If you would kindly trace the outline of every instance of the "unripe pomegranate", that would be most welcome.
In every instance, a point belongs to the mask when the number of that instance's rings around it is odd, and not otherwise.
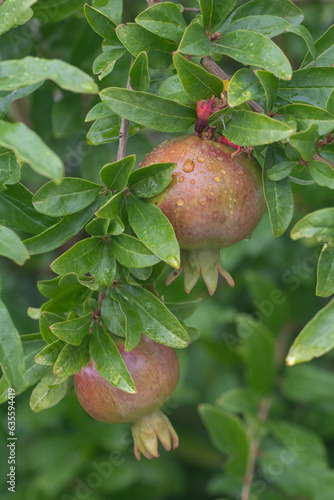
[[[136,386],[136,393],[132,394],[127,393],[110,384],[97,370],[93,359],[75,375],[75,388],[78,399],[83,408],[94,418],[102,422],[111,423],[132,422],[132,432],[134,440],[134,451],[136,458],[140,461],[140,452],[148,458],[158,457],[158,438],[166,450],[178,447],[178,437],[168,418],[160,410],[161,405],[168,399],[175,389],[178,383],[180,372],[179,362],[175,351],[171,348],[157,343],[143,335],[140,343],[132,351],[126,352],[123,339],[115,340],[116,345]]]
[[[222,267],[220,261],[220,249],[228,247],[250,236],[265,212],[265,203],[262,186],[261,169],[256,161],[247,157],[245,153],[232,157],[233,149],[226,144],[194,135],[187,135],[164,142],[147,155],[140,167],[156,163],[174,162],[176,166],[172,174],[172,181],[166,189],[152,200],[163,212],[172,224],[181,249],[182,265],[184,271],[185,289],[189,293],[202,273],[210,293],[214,293],[218,279],[218,271],[224,276],[230,285],[234,285],[233,279]],[[168,283],[180,274],[182,268],[178,271],[174,271]]]

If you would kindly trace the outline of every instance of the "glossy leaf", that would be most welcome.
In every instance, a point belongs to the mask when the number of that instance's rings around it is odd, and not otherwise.
[[[279,94],[281,97],[291,102],[302,102],[322,108],[326,109],[326,103],[331,93],[334,86],[334,67],[314,67],[294,71],[290,81],[283,81],[280,83]]]
[[[298,163],[294,161],[286,161],[277,164],[267,170],[266,174],[268,178],[272,181],[279,181],[289,176],[292,171],[294,167],[298,165]]]
[[[93,203],[83,210],[73,215],[63,217],[59,222],[34,237],[24,240],[24,243],[30,255],[34,255],[48,252],[63,245],[64,243],[77,234],[85,225],[90,220],[98,206],[98,203]]]
[[[322,157],[329,162],[333,164],[334,164],[334,144],[333,142],[330,144],[324,145],[324,146],[320,148],[319,152]]]
[[[254,99],[256,100],[263,97],[263,91],[259,80],[253,71],[249,70],[245,68],[242,68],[235,73],[230,81],[227,94],[228,98],[228,102],[229,106],[234,107],[239,105],[249,100]]]
[[[220,24],[223,19],[231,12],[235,5],[236,0],[200,0],[200,7],[203,17],[203,22],[205,27],[208,32],[211,32],[216,25]]]
[[[142,91],[146,92],[149,88],[150,83],[150,79],[148,65],[148,59],[145,51],[139,53],[132,65],[129,72],[130,81],[130,85],[133,90]]]
[[[20,162],[28,163],[33,170],[42,175],[60,182],[63,176],[63,164],[59,157],[43,142],[37,134],[31,130],[23,123],[9,123],[0,119],[0,146],[8,148],[14,151],[16,156]]]
[[[134,166],[136,158],[135,155],[131,155],[124,158],[118,161],[104,165],[100,172],[100,177],[103,184],[110,190],[117,190],[122,191],[127,185],[129,176]]]
[[[0,35],[6,32],[11,28],[25,23],[32,17],[33,13],[32,9],[30,7],[38,0],[6,0],[6,2],[0,5]]]
[[[275,103],[277,97],[279,85],[279,80],[271,73],[267,71],[263,70],[256,70],[255,73],[259,79],[263,87],[266,97],[267,103],[267,107],[268,111],[271,111]]]
[[[308,161],[312,159],[317,150],[318,139],[319,137],[318,130],[318,126],[315,124],[311,124],[307,129],[297,133],[293,134],[289,137],[289,144],[299,152],[304,160]]]
[[[318,107],[305,104],[291,104],[283,107],[279,110],[285,115],[291,115],[305,128],[306,128],[313,124],[318,124],[319,135],[325,135],[331,132],[334,128],[334,115]]]
[[[36,84],[27,86],[11,92],[0,91],[0,119],[6,114],[8,109],[12,102],[16,100],[31,94],[41,86],[45,82],[41,82]]]
[[[88,347],[88,343],[84,341],[80,346],[75,346],[68,344],[64,346],[57,359],[54,365],[53,370],[54,374],[58,377],[69,377],[80,371],[82,367],[86,365],[89,361],[90,357]]]
[[[308,163],[308,169],[311,176],[316,182],[318,185],[330,188],[330,189],[334,189],[334,170],[329,164],[322,161],[317,160],[313,160]]]
[[[141,287],[127,285],[119,286],[119,291],[122,295],[136,310],[143,324],[143,333],[153,340],[159,343],[175,348],[186,348],[190,341],[190,338],[185,330],[179,322],[167,308],[155,295]]]
[[[108,107],[107,107],[104,103],[100,102],[93,106],[88,113],[85,118],[85,122],[88,122],[111,115],[112,113]]]
[[[151,203],[129,194],[126,199],[127,211],[130,224],[139,239],[156,255],[162,260],[176,268],[180,267],[180,252],[173,228],[167,218],[158,207]]]
[[[324,208],[308,214],[295,224],[291,231],[291,239],[296,240],[302,238],[309,238],[316,236],[318,241],[326,242],[330,239],[334,239],[334,208]]]
[[[5,184],[9,185],[16,184],[20,179],[20,167],[13,152],[5,148],[0,148],[0,188],[2,189]]]
[[[82,179],[66,177],[60,185],[55,184],[55,182],[51,181],[43,185],[36,193],[33,197],[33,204],[36,210],[47,215],[53,215],[66,216],[80,211],[88,206],[99,196],[102,186]]]
[[[269,180],[267,173],[274,165],[274,158],[270,149],[267,150],[263,172],[263,185],[265,198],[267,203],[272,230],[275,237],[278,237],[282,235],[290,224],[294,210],[294,202],[289,179],[286,178],[276,182]]]
[[[131,236],[124,234],[112,237],[112,243],[113,253],[118,262],[123,266],[130,268],[139,268],[151,266],[159,262],[159,258],[154,255],[141,241]]]
[[[244,30],[256,32],[266,36],[267,37],[272,38],[288,30],[291,25],[288,21],[280,17],[271,15],[262,14],[260,15],[251,15],[243,17],[231,22],[227,21],[227,22],[219,31],[222,33],[227,33],[236,31],[240,30]],[[231,17],[233,18],[233,13]]]
[[[111,196],[111,198],[103,205],[101,207],[96,213],[97,218],[109,218],[111,219],[117,216],[119,211],[120,204],[124,196],[124,190],[123,190]]]
[[[69,320],[60,322],[53,324],[50,328],[53,334],[60,339],[65,342],[69,344],[77,346],[81,344],[85,336],[89,333],[89,329],[92,321],[92,315],[89,313],[84,316]]]
[[[59,282],[57,278],[54,280],[49,280],[42,282],[38,282],[38,288],[42,294],[46,294],[51,295],[50,300],[42,305],[42,311],[65,313],[71,311],[76,308],[79,303],[81,305],[90,293],[90,290],[79,283],[63,288],[56,286],[54,287],[50,285],[54,282]],[[49,291],[51,287],[52,292]]]
[[[8,258],[20,265],[23,265],[28,258],[29,260],[29,254],[27,249],[17,234],[10,229],[0,224],[0,255]]]
[[[56,273],[62,275],[72,272],[84,274],[90,271],[101,257],[101,254],[103,246],[103,242],[101,238],[92,237],[83,240],[75,244],[67,251],[55,260],[51,265],[52,270]]]
[[[19,334],[11,318],[5,305],[1,299],[0,302],[0,320],[1,324],[0,335],[0,363],[3,374],[6,380],[14,389],[18,390],[23,383],[23,376],[25,369],[22,345]]]
[[[178,75],[173,75],[173,76],[166,78],[163,82],[159,89],[158,94],[160,96],[180,103],[190,107],[195,106],[194,101],[190,99],[184,90],[183,86],[180,79]]]
[[[94,60],[92,69],[94,74],[97,74],[100,80],[106,76],[112,71],[117,60],[121,57],[126,53],[126,49],[122,47],[117,47],[105,50]]]
[[[111,19],[117,24],[121,23],[123,6],[123,0],[93,0],[93,7],[97,9],[103,13]]]
[[[326,105],[326,110],[331,113],[334,114],[334,87],[333,89],[327,100]]]
[[[315,42],[316,60],[316,66],[325,66],[329,67],[332,65],[334,56],[334,24]],[[301,68],[308,67],[313,64],[312,56],[309,51],[305,57],[302,63]]]
[[[109,116],[105,116],[96,120],[93,124],[88,132],[87,137],[87,142],[92,145],[98,145],[118,141],[119,137],[121,122],[121,117],[112,113],[109,108]],[[137,124],[130,123],[129,130],[129,136],[136,134],[142,127]]]
[[[183,87],[188,97],[192,100],[196,102],[201,99],[206,99],[212,97],[212,95],[220,96],[224,89],[224,85],[222,80],[206,71],[204,68],[188,60],[177,52],[173,58],[174,65],[177,71]]]
[[[197,19],[194,19],[188,26],[185,31],[179,46],[178,51],[186,55],[197,56],[214,55],[214,47],[209,38],[203,27]]]
[[[273,143],[273,142],[285,139],[295,131],[284,123],[273,119],[263,114],[254,113],[249,111],[236,111],[233,115],[231,120],[227,125],[224,134],[227,139],[240,146],[253,146]]]
[[[101,99],[111,110],[127,119],[148,127],[167,132],[174,132],[184,130],[194,123],[196,117],[194,111],[190,108],[173,101],[152,94],[124,89],[111,87],[104,90],[100,93]]]
[[[108,227],[108,233],[112,235],[118,235],[124,232],[125,228],[124,224],[123,223],[119,217],[115,217],[114,219],[110,220]]]
[[[119,39],[128,51],[135,57],[142,51],[146,51],[148,56],[149,66],[155,69],[159,69],[167,67],[171,62],[171,56],[172,52],[177,50],[178,46],[176,42],[161,37],[153,33],[134,23],[129,23],[126,25],[119,25],[116,29],[116,33]]]
[[[80,9],[82,9],[83,0],[66,0],[66,2],[60,2],[57,0],[39,0],[33,8],[35,17],[41,20],[43,24],[52,23],[56,23],[70,16]]]
[[[241,421],[238,417],[229,414],[220,408],[207,404],[202,404],[199,408],[199,413],[210,436],[212,442],[218,450],[228,455],[227,469],[241,478],[245,473],[248,459],[249,445],[247,435]]]
[[[35,359],[36,363],[44,366],[53,365],[55,362],[60,352],[63,348],[65,344],[62,340],[57,339],[57,340],[49,344],[38,353],[35,357]]]
[[[334,347],[334,298],[310,320],[300,333],[290,348],[286,361],[289,366],[310,360],[316,357],[320,357]]]
[[[115,258],[112,251],[112,248],[109,241],[103,240],[103,246],[102,253],[99,259],[94,266],[90,271],[90,273],[94,278],[96,283],[97,283],[101,286],[112,286],[115,278],[116,272],[116,263]]]
[[[243,30],[239,30],[225,35],[215,43],[215,53],[224,54],[246,65],[256,65],[272,73],[279,78],[289,80],[292,75],[292,70],[289,61],[279,47],[266,37],[259,33]]]
[[[147,30],[164,38],[178,42],[182,37],[186,24],[182,15],[182,11],[179,6],[171,2],[165,2],[153,5],[142,12],[136,17],[135,22]]]
[[[299,36],[304,40],[311,55],[314,62],[315,62],[316,56],[316,52],[314,42],[312,36],[306,27],[302,25],[294,25],[289,27],[286,31],[297,34]]]
[[[144,327],[143,323],[135,305],[133,304],[126,298],[120,293],[116,291],[115,296],[119,304],[120,308],[124,315],[126,319],[125,340],[125,350],[128,352],[132,351],[138,344],[141,340],[142,334]]]
[[[135,393],[136,391],[135,385],[117,348],[110,336],[99,324],[95,323],[94,325],[92,338],[90,342],[90,353],[96,365],[97,369],[106,380],[116,387],[128,393]]]
[[[175,167],[175,163],[158,163],[140,168],[131,173],[129,180],[129,187],[131,192],[142,198],[150,198],[155,196],[162,192],[170,183],[172,180],[171,174]]]
[[[317,280],[316,295],[323,297],[327,297],[331,296],[334,292],[334,243],[329,244],[325,243],[320,255],[318,263],[317,274]]]
[[[66,319],[59,315],[51,312],[45,312],[47,311],[40,313],[39,323],[40,331],[44,340],[49,344],[53,343],[54,342],[58,339],[52,332],[50,328],[50,326],[56,323],[58,323],[65,320]]]
[[[30,399],[30,406],[33,411],[36,412],[55,406],[58,402],[66,396],[69,390],[70,386],[70,380],[68,379],[62,383],[54,385],[56,381],[57,377],[51,373],[47,373],[36,386],[32,392]]]
[[[115,300],[108,292],[103,300],[101,307],[101,317],[104,324],[108,331],[118,336],[125,338],[126,332],[126,318],[117,300]]]
[[[115,35],[114,29],[116,28],[116,24],[107,16],[102,12],[86,3],[84,9],[85,15],[89,23],[93,30],[103,38],[108,39],[110,38],[113,39]]]
[[[288,0],[275,0],[275,2],[271,2],[267,0],[253,0],[241,6],[236,9],[227,20],[227,25],[234,21],[248,16],[267,15],[280,17],[292,24],[298,24],[302,22],[304,17],[302,11],[295,5]]]

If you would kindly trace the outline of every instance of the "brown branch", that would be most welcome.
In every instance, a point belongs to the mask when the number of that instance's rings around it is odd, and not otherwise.
[[[260,441],[257,436],[258,428],[256,423],[250,428],[250,444],[249,455],[245,474],[242,487],[241,496],[241,500],[249,500],[250,498],[251,489],[256,463],[260,448]],[[261,400],[258,411],[258,415],[259,421],[263,423],[267,420],[271,401],[265,398]]]
[[[201,62],[205,69],[222,80],[231,79],[231,77],[217,64],[208,56],[204,56],[201,61]],[[247,101],[252,110],[258,113],[264,113],[264,109],[257,103],[253,100],[249,100],[251,101]]]
[[[129,136],[129,120],[122,118],[121,125],[119,133],[119,144],[117,157],[117,161],[118,161],[124,158],[126,154],[126,149],[127,143]],[[131,89],[130,82],[130,76],[128,76],[127,87],[127,89]],[[133,63],[133,58],[131,61],[130,70]]]
[[[183,9],[184,11],[193,12],[200,12],[202,11],[198,8],[183,7],[185,8]]]

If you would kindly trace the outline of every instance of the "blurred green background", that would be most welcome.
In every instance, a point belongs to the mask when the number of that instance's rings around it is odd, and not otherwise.
[[[199,416],[197,407],[201,403],[214,403],[220,395],[239,387],[247,387],[247,379],[236,335],[234,317],[237,312],[257,315],[262,323],[270,327],[277,339],[276,348],[279,370],[270,414],[272,419],[286,420],[309,429],[310,443],[294,465],[300,477],[292,469],[270,477],[259,467],[255,480],[266,478],[266,490],[256,498],[271,500],[313,498],[306,488],[290,487],[294,480],[306,484],[312,474],[305,464],[314,463],[315,449],[325,443],[330,465],[334,467],[334,394],[333,353],[307,364],[288,369],[284,367],[284,358],[290,345],[303,326],[327,301],[315,296],[316,260],[321,248],[303,240],[292,243],[288,233],[276,240],[272,235],[267,214],[250,239],[224,251],[222,256],[225,266],[233,276],[237,286],[232,290],[222,280],[215,295],[210,298],[202,281],[198,283],[189,297],[185,294],[181,277],[166,289],[164,282],[166,274],[158,281],[157,288],[167,302],[202,298],[198,308],[186,323],[201,329],[201,337],[185,351],[179,352],[182,374],[178,388],[166,407],[166,411],[180,437],[180,448],[170,453],[162,452],[159,460],[137,462],[133,455],[130,427],[126,425],[109,426],[95,421],[85,413],[72,393],[55,407],[35,415],[29,408],[30,390],[17,397],[17,486],[15,498],[19,500],[93,499],[98,500],[156,500],[220,498],[233,491],[233,485],[227,484],[223,473],[226,456],[215,449]],[[95,97],[69,94],[48,81],[30,97],[16,101],[10,110],[10,119],[23,121],[37,132],[43,139],[65,162],[67,176],[80,176],[95,182],[102,164],[116,159],[117,143],[89,146],[85,138],[91,124],[84,124],[84,118],[90,108],[99,100]],[[91,73],[92,62],[101,49],[101,38],[91,30],[80,9],[72,16],[58,22],[44,24],[33,20],[1,37],[1,59],[15,59],[30,55],[48,58],[61,58]],[[37,290],[36,281],[53,277],[48,265],[59,253],[53,252],[42,256],[33,256],[22,269],[7,260],[0,259],[0,270],[3,280],[3,299],[20,333],[32,333],[38,331],[38,322],[27,317],[27,307],[39,307],[43,300]],[[325,187],[293,185],[296,207],[293,223],[309,212],[332,205],[333,192]],[[304,23],[316,40],[334,21],[334,2],[304,0],[297,3],[305,15]],[[136,154],[139,162],[155,146],[170,135],[147,130],[129,139],[127,154]],[[288,56],[294,69],[298,68],[307,50],[302,40],[290,34],[274,39]],[[125,85],[130,60],[125,57],[117,62],[112,73],[101,81],[101,87]],[[6,426],[7,407],[5,403],[0,409],[0,471],[7,471]],[[124,21],[130,20],[145,7],[146,1],[124,1]],[[45,182],[40,176],[23,167],[23,182],[34,192]],[[3,500],[13,498],[7,490],[6,477],[2,474],[0,484]],[[271,299],[274,290],[282,290],[280,304],[274,303]],[[223,68],[232,74],[239,66],[222,61]],[[183,4],[189,7],[197,6],[195,1],[185,0]],[[161,77],[156,70],[155,79]],[[188,20],[194,15],[187,13]]]

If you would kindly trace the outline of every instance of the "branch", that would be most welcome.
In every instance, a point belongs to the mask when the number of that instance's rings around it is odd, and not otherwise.
[[[119,133],[119,144],[117,157],[117,161],[118,161],[124,158],[126,154],[126,149],[127,143],[129,136],[129,120],[122,118],[121,125]],[[131,89],[130,82],[130,76],[128,76],[127,87],[127,89]],[[131,61],[130,70],[133,63],[133,58]]]
[[[222,80],[226,80],[226,79],[230,80],[231,78],[227,73],[208,56],[204,56],[201,61],[202,65],[212,74],[216,76]],[[264,109],[257,103],[253,100],[249,100],[251,101],[247,101],[247,102],[253,111],[260,113],[264,113]]]
[[[257,431],[257,426],[255,423],[250,430],[250,447],[248,460],[241,493],[241,500],[249,500],[250,498],[251,488],[256,464],[256,460],[259,453],[260,447],[260,440],[256,437]],[[262,399],[259,406],[258,413],[258,417],[261,422],[265,422],[267,420],[270,406],[271,402],[269,399]]]
[[[193,12],[200,12],[202,11],[198,8],[183,7],[185,8],[183,9],[184,11]]]

